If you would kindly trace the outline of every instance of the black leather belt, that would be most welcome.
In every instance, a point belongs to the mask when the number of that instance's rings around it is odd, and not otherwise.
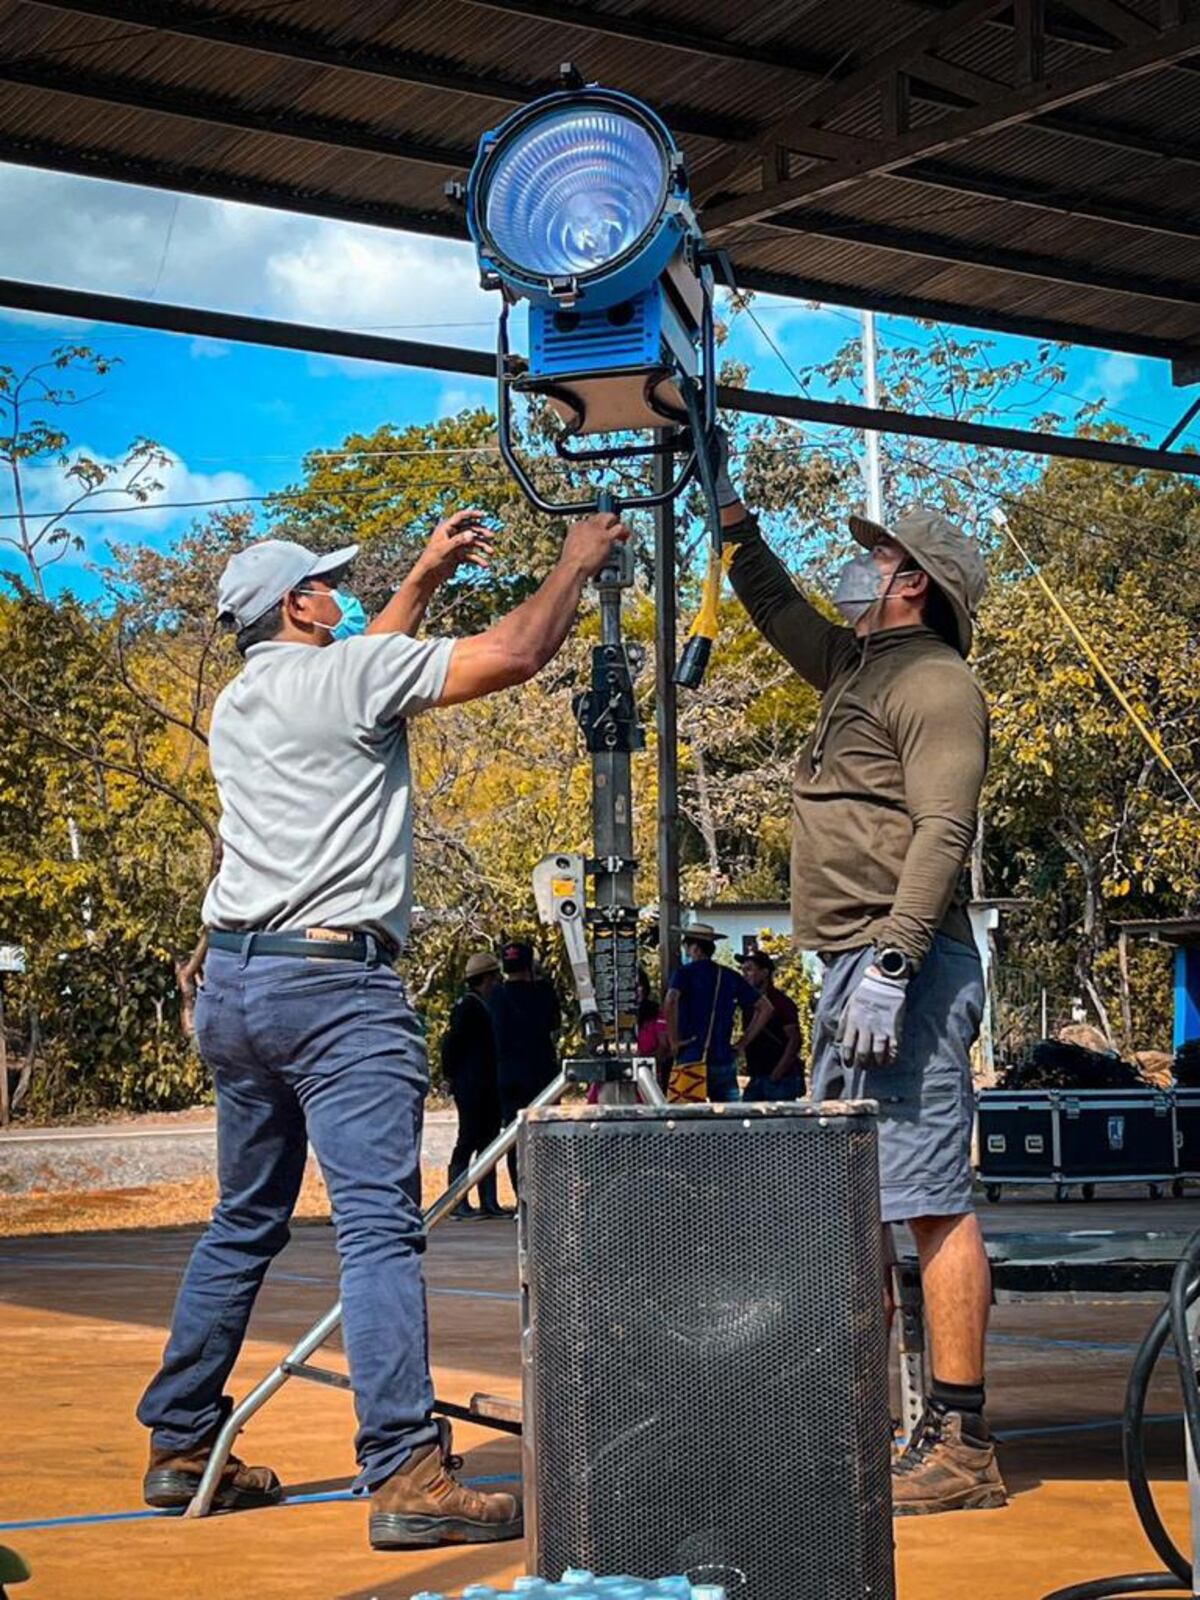
[[[372,934],[348,930],[342,935],[327,929],[309,930],[271,931],[211,929],[207,935],[210,948],[241,954],[249,944],[248,954],[283,956],[327,960],[331,959],[361,962],[379,959],[391,961],[397,953],[390,944]]]

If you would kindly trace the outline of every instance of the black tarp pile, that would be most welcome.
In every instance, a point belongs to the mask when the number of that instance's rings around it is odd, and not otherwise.
[[[1137,1067],[1114,1054],[1093,1051],[1078,1045],[1056,1040],[1041,1040],[1032,1046],[1022,1060],[1009,1067],[1000,1086],[1009,1090],[1050,1089],[1081,1090],[1104,1090],[1143,1089],[1148,1086]],[[1200,1041],[1198,1041],[1197,1066],[1200,1071]]]

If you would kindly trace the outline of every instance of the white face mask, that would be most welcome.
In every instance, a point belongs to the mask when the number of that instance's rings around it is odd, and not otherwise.
[[[845,562],[839,570],[832,597],[835,606],[851,626],[859,621],[881,597],[881,585],[884,577],[870,552],[864,551]]]
[[[832,598],[834,604],[849,624],[854,625],[866,615],[875,604],[887,598],[895,581],[903,575],[911,575],[914,569],[903,564],[890,574],[883,574],[870,551],[863,551],[844,563],[839,570]]]

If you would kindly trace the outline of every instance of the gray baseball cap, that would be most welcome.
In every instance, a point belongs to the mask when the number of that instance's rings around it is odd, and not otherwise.
[[[319,554],[295,542],[268,538],[251,544],[230,558],[223,571],[218,586],[218,617],[231,618],[239,630],[249,626],[307,579],[318,576],[328,578],[346,568],[357,555],[358,545],[350,545],[326,554]]]
[[[939,513],[926,507],[915,506],[902,512],[889,527],[856,515],[849,518],[850,531],[857,542],[869,550],[884,536],[901,545],[940,588],[954,614],[957,647],[964,658],[970,654],[973,636],[973,621],[983,597],[987,581],[986,566],[978,544]]]

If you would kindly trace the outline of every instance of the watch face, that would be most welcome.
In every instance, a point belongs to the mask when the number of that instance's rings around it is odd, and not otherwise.
[[[880,953],[877,963],[881,972],[886,976],[894,978],[904,977],[908,971],[908,958],[900,951],[892,949]]]

